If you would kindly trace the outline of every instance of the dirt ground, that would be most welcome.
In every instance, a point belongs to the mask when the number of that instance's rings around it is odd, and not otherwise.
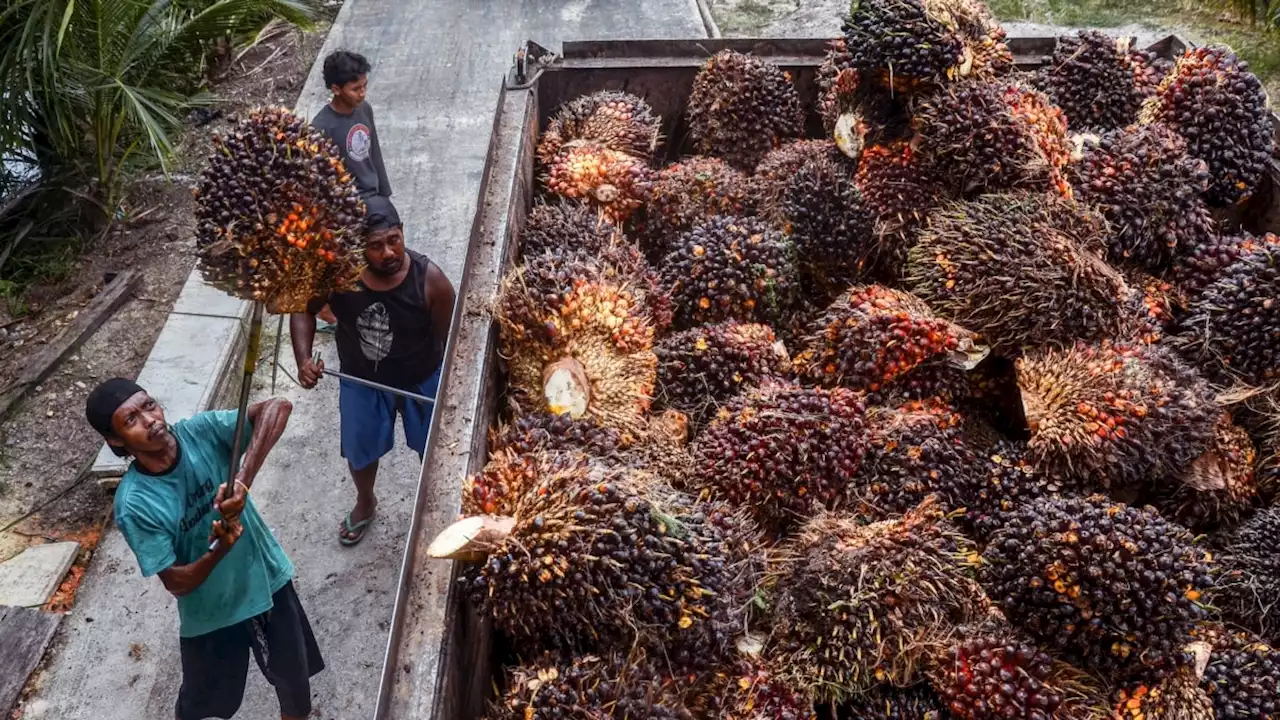
[[[110,494],[84,475],[100,448],[101,438],[83,421],[84,398],[96,383],[111,376],[137,377],[194,263],[193,190],[210,147],[210,134],[227,126],[228,118],[238,111],[261,103],[293,106],[329,27],[327,18],[309,33],[282,25],[268,29],[261,43],[234,57],[210,90],[219,99],[211,122],[208,114],[191,118],[169,179],[159,175],[140,179],[128,196],[127,220],[77,263],[77,267],[64,281],[30,289],[25,299],[32,312],[18,320],[0,315],[0,388],[4,387],[67,325],[71,317],[102,288],[104,272],[135,268],[143,274],[142,284],[123,306],[0,424],[0,562],[16,554],[30,544],[48,539],[78,539],[85,546],[78,563],[86,562],[109,510]],[[63,608],[72,598],[66,587],[53,602]],[[72,585],[80,573],[73,571],[67,578]]]

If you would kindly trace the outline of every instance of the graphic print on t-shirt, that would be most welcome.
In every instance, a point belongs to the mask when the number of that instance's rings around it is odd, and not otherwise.
[[[369,156],[371,145],[371,133],[369,127],[362,123],[357,123],[351,127],[348,133],[346,142],[348,155],[352,161],[359,162],[366,160]]]
[[[367,359],[375,363],[385,358],[390,352],[393,341],[393,335],[390,326],[390,316],[385,306],[380,302],[375,302],[364,309],[357,318],[356,325],[360,339],[363,353]]]

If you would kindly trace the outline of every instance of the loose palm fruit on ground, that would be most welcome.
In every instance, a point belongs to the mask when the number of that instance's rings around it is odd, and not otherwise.
[[[1236,524],[1260,503],[1259,493],[1254,478],[1256,451],[1247,431],[1233,423],[1230,414],[1223,414],[1215,426],[1213,437],[1209,446],[1181,475],[1158,483],[1160,494],[1159,506],[1166,515],[1194,530],[1202,531]]]
[[[876,519],[904,513],[935,493],[947,508],[961,507],[961,493],[973,482],[970,478],[977,460],[964,438],[964,418],[949,405],[936,401],[914,401],[895,408],[872,408],[867,412],[868,449],[851,491],[858,504],[859,513]]]
[[[689,129],[697,154],[719,157],[744,172],[752,172],[767,152],[789,139],[803,135],[804,114],[790,75],[768,61],[731,50],[724,50],[709,59],[696,76],[688,104],[687,115]]]
[[[794,246],[779,232],[757,218],[713,217],[677,238],[675,247],[659,265],[663,284],[675,306],[677,326],[685,328],[700,324],[729,320],[748,322],[774,322],[781,318],[792,305],[797,288]]]
[[[1044,194],[987,195],[975,200],[948,204],[933,213],[908,256],[906,276],[909,289],[928,303],[937,313],[978,334],[994,353],[1015,355],[1024,349],[1115,336],[1123,329],[1130,313],[1121,301],[1129,294],[1122,277],[1096,254],[1103,244],[1105,221],[1074,203]]]
[[[624,242],[616,226],[602,218],[600,212],[583,202],[567,201],[558,203],[544,203],[536,205],[531,211],[519,238],[521,254],[528,258],[548,251],[578,251],[595,254],[617,246]]]
[[[776,595],[772,644],[767,653],[787,680],[807,691],[816,702],[844,702],[883,684],[906,686],[922,681],[929,661],[945,650],[955,627],[983,618],[990,606],[973,577],[974,548],[944,519],[936,504],[926,503],[900,518],[866,525],[851,515],[823,514],[801,527],[796,538],[780,546],[770,575]]]
[[[1179,133],[1186,141],[1189,155],[1207,162],[1211,181],[1206,197],[1212,206],[1229,206],[1253,194],[1263,176],[1272,151],[1273,133],[1266,95],[1259,80],[1229,47],[1191,47],[1176,62],[1174,69],[1161,83],[1155,95],[1146,102],[1141,113],[1143,121],[1163,123]]]
[[[644,99],[630,93],[608,90],[603,90],[580,96],[561,105],[552,116],[539,142],[537,151],[539,162],[550,164],[565,147],[584,142],[594,142],[603,147],[645,159],[652,156],[658,144],[662,121]]]
[[[936,316],[924,302],[911,294],[877,285],[853,287],[828,307],[802,342],[794,363],[798,375],[806,380],[829,387],[840,386],[862,391],[879,392],[924,366],[932,364],[950,364],[969,369],[985,356],[985,348],[976,343],[974,333]]]
[[[269,313],[303,313],[311,299],[355,287],[364,263],[362,218],[366,209],[331,140],[285,108],[254,108],[225,134],[213,137],[214,148],[196,191],[196,249],[201,276],[209,283],[238,298],[265,303]]]
[[[752,198],[751,183],[748,176],[719,159],[707,157],[692,157],[679,160],[658,172],[649,188],[644,208],[634,221],[646,252],[650,258],[659,259],[672,250],[676,240],[695,226],[713,216],[743,216],[751,214],[756,198]]]
[[[543,165],[542,181],[550,194],[565,198],[583,200],[599,210],[604,217],[614,224],[623,224],[642,205],[647,195],[653,172],[645,160],[618,150],[614,150],[594,141],[585,141],[567,146]]]
[[[1221,235],[1204,238],[1199,245],[1188,247],[1175,261],[1171,278],[1191,300],[1222,276],[1223,271],[1245,255],[1251,254],[1265,247],[1280,247],[1280,237],[1269,233],[1259,237],[1246,232],[1239,235]]]
[[[1267,385],[1280,378],[1280,245],[1264,244],[1253,251],[1242,255],[1233,263],[1222,269],[1216,279],[1190,300],[1188,314],[1181,324],[1185,329],[1181,334],[1169,338],[1169,343],[1208,374],[1224,382],[1236,379],[1252,385]]]
[[[1088,669],[1104,670],[1157,665],[1177,655],[1187,640],[1192,624],[1205,614],[1198,602],[1210,586],[1208,553],[1193,545],[1190,532],[1161,518],[1152,507],[1136,508],[1113,503],[1100,496],[1085,498],[1046,498],[1022,505],[1010,512],[983,552],[980,573],[984,587],[1011,620],[1041,642]]]
[[[942,701],[928,685],[922,684],[906,688],[879,686],[866,693],[854,697],[837,707],[836,716],[839,720],[948,720],[949,716]]]
[[[1069,167],[1068,175],[1077,199],[1098,210],[1110,223],[1112,231],[1108,238],[1108,258],[1113,262],[1154,270],[1164,270],[1183,249],[1200,247],[1213,236],[1214,227],[1202,196],[1209,180],[1205,162],[1187,157],[1184,142],[1174,133],[1161,125],[1136,125],[1125,129],[1108,132],[1096,140],[1084,140],[1080,159]]]
[[[1218,541],[1221,551],[1219,558],[1221,569],[1217,579],[1218,587],[1213,602],[1234,620],[1256,631],[1272,642],[1280,644],[1280,606],[1276,602],[1280,595],[1280,506],[1261,510],[1238,526],[1222,534]]]
[[[1275,720],[1280,717],[1280,651],[1255,636],[1239,632],[1225,632],[1221,643],[1215,646],[1202,680],[1202,686],[1212,699],[1216,720]]]
[[[714,415],[720,405],[749,387],[758,385],[771,378],[783,378],[790,366],[785,349],[767,325],[731,322],[706,325],[670,335],[659,341],[655,348],[658,359],[658,381],[656,399],[658,407],[673,408],[686,414],[695,428],[699,428]]]
[[[1073,35],[1060,35],[1053,53],[1036,76],[1035,83],[1064,112],[1073,131],[1103,131],[1124,128],[1136,122],[1143,101],[1154,93],[1159,79],[1154,58],[1147,53],[1131,49],[1129,38],[1114,38],[1100,32],[1085,30]]]
[[[1031,435],[1028,445],[1034,461],[1063,474],[1106,487],[1132,487],[1165,477],[1181,475],[1209,448],[1220,413],[1210,386],[1169,352],[1158,347],[1105,343],[1079,346],[1066,350],[1043,351],[1018,360],[1017,371],[1026,419]]]
[[[1038,467],[1031,459],[1025,442],[1003,439],[999,439],[979,456],[982,461],[975,472],[970,474],[971,483],[961,496],[966,512],[962,522],[979,538],[986,539],[1003,525],[1007,514],[1028,503],[1042,498],[1079,496],[1086,493],[1082,483],[1043,467]]]
[[[752,510],[763,525],[780,530],[807,519],[823,509],[837,508],[844,503],[848,486],[860,466],[865,450],[863,406],[855,393],[842,389],[825,390],[769,381],[726,402],[694,444],[699,482],[709,484],[711,491],[734,506]]]
[[[631,661],[624,655],[615,652],[597,655],[591,654],[576,657],[568,661],[555,654],[547,654],[537,662],[518,666],[507,671],[504,693],[492,701],[484,718],[488,720],[538,720],[554,718],[562,720],[628,720],[636,717],[654,720],[692,720],[693,716],[680,699],[675,684],[665,679],[660,663],[653,661]]]

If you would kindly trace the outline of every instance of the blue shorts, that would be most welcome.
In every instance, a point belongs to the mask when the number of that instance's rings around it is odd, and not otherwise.
[[[396,411],[402,416],[406,442],[421,458],[424,452],[434,405],[403,397],[346,380],[340,380],[339,404],[340,412],[341,453],[353,469],[361,470],[379,459],[393,448]],[[439,369],[433,375],[412,391],[431,398],[436,398],[440,377]]]

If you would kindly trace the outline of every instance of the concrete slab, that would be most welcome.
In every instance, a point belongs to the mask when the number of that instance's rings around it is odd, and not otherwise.
[[[30,547],[18,555],[0,564],[0,605],[16,607],[35,608],[43,605],[51,599],[74,561],[79,550],[79,542],[57,542]]]
[[[0,606],[0,646],[5,649],[0,655],[0,717],[9,717],[13,704],[33,671],[37,666],[63,617],[60,613],[48,613],[29,608]]]
[[[244,318],[250,308],[250,303],[232,296],[204,282],[197,268],[193,268],[173,308],[170,313],[223,317],[235,319]]]

